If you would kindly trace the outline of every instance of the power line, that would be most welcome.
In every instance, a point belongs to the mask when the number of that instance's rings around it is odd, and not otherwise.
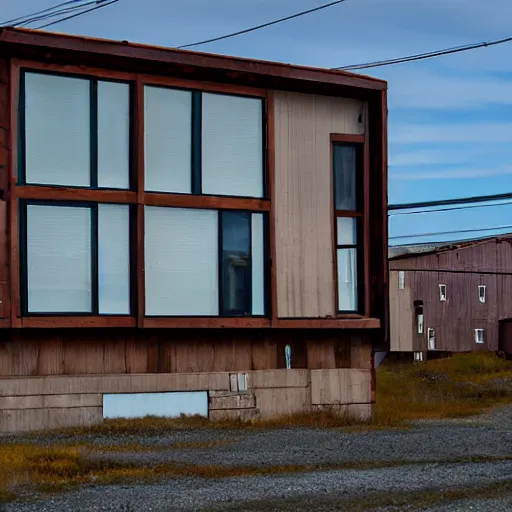
[[[486,195],[451,199],[430,201],[411,203],[406,203],[392,204],[388,206],[388,211],[411,209],[426,208],[439,206],[460,205],[458,204],[474,203],[495,201],[512,199],[512,193],[504,193],[502,194]]]
[[[329,3],[284,17],[268,22],[242,30],[205,40],[175,47],[179,49],[182,49],[205,44],[222,40],[248,33],[258,30],[296,18],[315,12],[340,4],[347,0],[337,0]]]
[[[512,204],[512,201],[508,201],[500,203],[492,204],[488,204],[468,205],[456,207],[445,208],[426,210],[413,211],[405,212],[397,212],[389,213],[388,216],[394,216],[407,215],[428,213],[441,212],[460,210],[472,209],[477,208],[487,208],[491,207],[508,205]]]
[[[39,21],[43,21],[49,19],[56,18],[63,15],[83,10],[86,7],[92,5],[97,5],[99,4],[98,0],[91,0],[82,4],[60,9],[56,11],[51,12],[32,17],[17,23],[16,26],[26,26]]]
[[[390,240],[395,239],[403,239],[408,238],[406,239],[421,237],[434,236],[452,234],[466,233],[470,233],[486,231],[493,231],[505,229],[512,229],[512,225],[505,225],[503,226],[499,226],[487,228],[474,229],[458,230],[439,232],[425,233],[419,234],[405,235],[389,237]]]
[[[29,17],[38,15],[46,13],[52,11],[61,7],[75,3],[81,2],[84,0],[69,0],[67,1],[48,8],[36,12],[29,15],[23,16],[2,22],[0,25],[4,26],[12,24],[17,24],[22,23]]]
[[[438,50],[419,54],[415,54],[407,56],[392,59],[376,61],[333,68],[331,69],[338,70],[351,71],[391,65],[422,60],[442,56],[464,52],[480,48],[494,46],[507,43],[512,42],[512,37],[508,37],[487,42],[476,43]]]
[[[106,7],[116,3],[120,0],[112,0],[108,1],[104,0],[99,0],[100,4],[93,7],[72,15],[38,26],[36,29],[40,29],[48,27],[70,19],[72,19],[87,13]]]

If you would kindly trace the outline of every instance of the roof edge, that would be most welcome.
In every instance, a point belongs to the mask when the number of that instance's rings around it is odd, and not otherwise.
[[[364,89],[382,91],[387,90],[387,81],[369,76],[356,74],[345,71],[291,64],[210,53],[199,52],[187,50],[107,39],[37,30],[6,27],[2,27],[0,31],[0,41],[7,44],[31,46],[77,51],[136,59],[149,60],[164,63],[194,65],[198,67],[215,68],[263,75],[280,76],[288,79],[331,84]]]

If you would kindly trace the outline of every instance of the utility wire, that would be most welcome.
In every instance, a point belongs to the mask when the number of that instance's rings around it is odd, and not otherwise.
[[[90,8],[69,16],[47,23],[36,27],[36,29],[40,29],[48,27],[70,19],[72,19],[82,15],[114,4],[120,0],[112,0],[108,1],[104,0],[99,0],[100,3],[94,7]]]
[[[456,230],[440,232],[424,233],[420,234],[416,234],[396,236],[389,237],[390,240],[395,239],[399,239],[423,237],[432,236],[452,234],[465,233],[470,233],[486,231],[493,231],[505,229],[512,229],[512,225],[503,225],[505,226],[500,226],[485,228],[476,229]]]
[[[90,1],[73,6],[65,8],[60,9],[56,11],[51,12],[35,16],[32,17],[17,23],[16,26],[26,26],[36,22],[54,18],[74,12],[80,11],[86,7],[99,4],[98,0],[90,0]]]
[[[17,24],[22,23],[28,18],[26,17],[34,16],[46,13],[65,6],[84,1],[82,0],[69,0],[67,1],[48,8],[36,12],[29,15],[23,16],[2,22],[0,25],[5,26],[13,24]]]
[[[392,204],[388,206],[388,211],[402,210],[434,207],[441,206],[447,206],[471,203],[477,203],[512,199],[512,193],[502,193],[504,194],[486,195],[442,200],[438,200],[421,202]]]
[[[487,204],[467,205],[463,206],[426,210],[413,211],[403,212],[393,212],[388,214],[388,216],[395,216],[419,214],[450,211],[471,209],[478,208],[486,208],[500,206],[508,205],[512,204],[512,200],[500,203],[492,204],[487,205]]]
[[[340,4],[347,0],[337,0],[329,3],[284,17],[268,22],[242,30],[205,40],[175,47],[179,49],[182,49],[205,44],[230,38],[262,29],[274,25],[293,19],[315,12]]]
[[[481,48],[494,46],[512,42],[512,37],[508,37],[487,42],[476,43],[449,48],[423,53],[406,56],[392,59],[376,61],[333,68],[331,69],[338,70],[351,71],[385,66],[428,59],[441,56],[459,53]]]

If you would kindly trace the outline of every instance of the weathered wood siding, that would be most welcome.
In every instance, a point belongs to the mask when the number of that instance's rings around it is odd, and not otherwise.
[[[335,315],[335,285],[333,259],[333,197],[330,134],[362,134],[364,130],[365,105],[358,100],[276,91],[274,92],[275,146],[275,183],[274,198],[276,243],[277,311],[280,318],[327,317]]]
[[[435,328],[436,350],[451,352],[482,350],[497,351],[499,344],[499,320],[512,316],[512,247],[508,240],[493,240],[488,242],[456,250],[421,256],[394,259],[390,262],[391,346],[391,351],[428,351],[428,328]],[[424,315],[424,335],[418,335],[416,330],[413,304],[416,300],[423,301]],[[475,343],[475,329],[485,329],[485,342],[480,344]],[[478,285],[486,285],[486,303],[480,303],[478,293]],[[405,271],[405,289],[398,289],[398,275],[400,270]],[[440,301],[439,287],[440,283],[446,285],[447,301]]]
[[[285,368],[285,345],[292,345],[292,367],[316,369],[354,368],[371,369],[373,337],[379,333],[355,333],[328,330],[312,331],[283,330],[263,333],[250,330],[227,330],[208,332],[193,330],[144,330],[140,331],[108,329],[102,331],[94,329],[33,329],[14,332],[5,330],[0,332],[0,376],[30,376],[63,375],[173,373],[263,370]]]

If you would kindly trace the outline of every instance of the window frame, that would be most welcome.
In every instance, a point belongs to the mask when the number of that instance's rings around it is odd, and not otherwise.
[[[485,344],[485,329],[481,328],[476,328],[474,329],[475,337],[475,344],[476,344],[480,345]],[[481,334],[481,340],[483,341],[479,341],[480,337],[479,334]]]
[[[370,316],[369,265],[369,149],[366,135],[359,135],[330,133],[330,155],[332,184],[333,240],[333,258],[335,309],[337,318],[358,318]],[[336,205],[336,175],[334,167],[334,149],[337,145],[356,147],[356,210],[337,210]],[[338,249],[353,249],[357,249],[357,308],[353,310],[340,310],[339,305]],[[339,217],[356,219],[356,245],[339,244],[337,238],[337,221]]]
[[[265,89],[248,86],[206,82],[134,72],[122,71],[71,64],[67,65],[11,58],[11,143],[10,174],[14,183],[9,192],[10,272],[10,324],[13,328],[32,327],[88,327],[193,328],[270,328],[276,320],[275,291],[275,269],[272,258],[274,233],[271,226],[273,211],[270,198],[273,172],[273,142],[273,131],[269,122],[273,117],[273,94]],[[264,258],[265,316],[209,317],[146,317],[144,289],[144,206],[161,206],[224,210],[243,210],[252,213],[262,213],[264,218]],[[51,204],[68,203],[72,206],[87,203],[130,204],[130,261],[135,275],[130,282],[131,316],[79,314],[30,314],[26,317],[22,308],[23,295],[22,288],[22,260],[20,252],[20,204],[34,201]],[[144,146],[144,89],[145,85],[257,98],[262,101],[262,168],[264,197],[259,198],[238,196],[200,195],[145,191]],[[19,137],[21,120],[20,103],[23,71],[111,82],[127,83],[130,87],[130,170],[130,189],[112,189],[101,187],[27,184],[21,179],[20,152],[22,141]]]
[[[88,201],[56,201],[34,200],[19,200],[19,209],[20,271],[20,295],[21,315],[26,318],[39,317],[97,317],[128,318],[134,315],[135,293],[133,284],[136,269],[131,249],[134,237],[134,210],[132,206],[123,204],[116,204],[120,206],[127,206],[129,218],[129,270],[129,302],[130,312],[125,314],[111,313],[99,313],[99,203]],[[28,259],[27,248],[28,244],[27,231],[28,206],[34,205],[57,207],[68,207],[85,208],[90,210],[91,250],[91,312],[33,312],[28,310]]]
[[[81,72],[77,73],[44,69],[39,69],[30,65],[21,65],[19,70],[18,119],[17,172],[16,177],[18,186],[42,187],[49,187],[53,189],[99,190],[124,191],[134,190],[136,170],[133,156],[135,142],[134,103],[134,85],[133,81],[88,74]],[[89,170],[90,186],[66,185],[58,185],[46,183],[26,183],[26,129],[25,104],[26,98],[25,77],[27,73],[85,80],[89,81],[89,96],[90,122],[89,126],[90,154]],[[128,152],[128,188],[107,187],[99,186],[98,163],[99,158],[98,151],[98,142],[99,138],[98,127],[98,85],[99,81],[113,83],[126,84],[129,89],[129,122],[128,131],[129,135]]]
[[[438,285],[439,293],[439,301],[442,302],[446,302],[447,300],[447,289],[446,284],[440,284]],[[443,292],[444,289],[444,294]]]
[[[478,285],[478,297],[479,303],[484,304],[487,302],[487,286],[485,285]],[[481,294],[481,291],[483,291],[483,294]]]

